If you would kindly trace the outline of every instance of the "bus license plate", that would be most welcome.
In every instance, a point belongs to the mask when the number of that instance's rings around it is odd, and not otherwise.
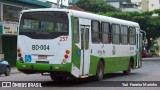
[[[47,59],[47,55],[38,55],[38,59]]]

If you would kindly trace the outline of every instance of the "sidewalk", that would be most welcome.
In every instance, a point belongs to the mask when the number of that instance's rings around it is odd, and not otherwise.
[[[142,60],[160,60],[160,57],[145,57],[147,58],[142,58]]]
[[[11,73],[9,74],[13,74],[20,73],[20,71],[18,71],[16,67],[11,67]]]

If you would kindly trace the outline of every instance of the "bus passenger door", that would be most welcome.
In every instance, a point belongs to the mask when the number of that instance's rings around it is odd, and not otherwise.
[[[142,48],[142,33],[139,32],[136,37],[137,37],[136,42],[137,40],[136,48],[137,46],[136,50],[137,48],[136,54],[137,52],[137,58],[136,56],[137,59],[136,68],[141,68],[142,66],[142,54],[141,56]]]
[[[81,75],[84,76],[88,74],[89,74],[89,65],[90,61],[89,63],[90,58],[89,51],[89,37],[90,33],[89,35],[90,26],[82,26],[81,24],[80,28],[81,36],[81,65],[79,66],[81,66],[80,70],[81,68],[80,72],[81,70]]]

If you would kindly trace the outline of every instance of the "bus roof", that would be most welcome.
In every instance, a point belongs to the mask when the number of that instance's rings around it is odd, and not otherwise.
[[[131,26],[138,28],[140,28],[138,23],[130,21],[119,19],[111,17],[100,15],[95,14],[87,12],[78,11],[69,9],[63,9],[49,8],[41,8],[39,9],[34,9],[24,10],[21,12],[27,12],[42,11],[59,11],[70,12],[73,16],[78,17],[85,19],[87,19],[101,21],[112,23],[117,24]]]

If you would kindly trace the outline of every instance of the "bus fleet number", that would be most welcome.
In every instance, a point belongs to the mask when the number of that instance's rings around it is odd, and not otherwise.
[[[49,45],[32,45],[32,50],[49,50]]]
[[[67,41],[68,39],[68,37],[60,37],[60,41]]]

